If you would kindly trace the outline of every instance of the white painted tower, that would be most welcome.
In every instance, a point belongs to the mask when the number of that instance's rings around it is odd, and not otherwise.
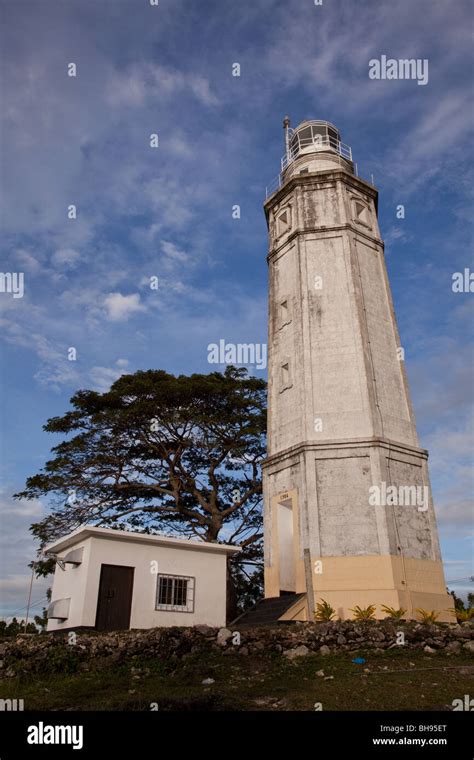
[[[276,187],[270,190],[265,205],[269,231],[269,344],[268,456],[264,466],[265,534],[265,597],[276,597],[285,592],[308,593],[286,617],[306,620],[320,599],[328,601],[342,618],[351,617],[350,607],[376,604],[378,617],[382,617],[381,604],[406,609],[415,618],[417,607],[440,612],[439,620],[451,620],[452,599],[446,591],[427,465],[427,451],[420,448],[411,404],[377,218],[377,189],[355,175],[350,148],[342,144],[338,130],[326,121],[305,121],[292,131],[285,118],[286,149]]]

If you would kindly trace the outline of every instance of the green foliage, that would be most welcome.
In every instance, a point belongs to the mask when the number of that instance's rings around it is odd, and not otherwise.
[[[440,613],[433,610],[429,611],[422,608],[417,608],[416,611],[419,614],[421,622],[427,624],[431,624],[436,622],[440,614]]]
[[[465,606],[464,602],[461,598],[457,596],[454,590],[453,589],[450,593],[450,594],[453,598],[455,608],[457,609],[464,610]]]
[[[62,643],[48,649],[48,657],[37,663],[36,672],[39,674],[49,674],[53,673],[70,674],[76,673],[79,667],[81,661],[79,653],[76,647],[71,646],[66,643]]]
[[[2,620],[0,622],[0,637],[14,637],[23,632],[30,633],[38,633],[38,630],[33,622],[29,622],[26,627],[26,632],[25,629],[25,620],[18,621],[17,617],[13,617],[11,621],[7,625],[6,621]]]
[[[385,605],[381,606],[382,611],[386,613],[387,617],[394,620],[400,620],[404,619],[405,613],[406,615],[407,610],[403,608],[396,608]]]
[[[336,612],[334,608],[325,600],[322,600],[316,604],[316,609],[314,612],[315,620],[320,621],[330,621],[335,616]]]
[[[34,561],[35,575],[37,577],[46,577],[54,572],[55,568],[56,562],[54,558],[44,558]],[[33,562],[29,563],[29,567],[33,567]],[[33,527],[31,525],[31,530]],[[41,554],[41,552],[38,553]]]
[[[14,497],[21,499],[51,498],[52,511],[45,519],[31,526],[32,534],[44,545],[86,523],[149,533],[164,532],[178,536],[182,535],[218,543],[225,526],[225,541],[242,547],[243,551],[229,560],[230,577],[243,587],[246,583],[239,568],[251,574],[262,566],[262,490],[260,465],[266,455],[266,382],[248,375],[246,370],[228,366],[225,372],[176,377],[161,370],[142,371],[120,377],[105,394],[81,389],[71,399],[72,408],[62,416],[49,419],[44,430],[65,436],[52,450],[53,456],[39,473],[28,478],[25,489]],[[54,562],[41,560],[36,565],[37,575],[52,572]],[[252,586],[258,586],[258,576]]]
[[[370,605],[362,609],[358,604],[354,607],[349,609],[354,613],[354,620],[359,621],[364,621],[375,620],[376,605]]]
[[[34,615],[34,621],[37,626],[39,626],[41,634],[47,630],[48,617],[47,616],[47,607],[43,607],[41,616],[39,615]],[[46,595],[48,602],[51,600],[51,595],[52,589],[48,587]]]
[[[247,610],[252,608],[262,598],[263,592],[263,567],[258,567],[254,572],[248,572],[248,569],[240,564],[236,564],[233,569],[233,588],[235,595],[235,602],[238,612],[242,613]]]
[[[471,693],[472,677],[468,651],[455,657],[458,667],[453,668],[453,658],[439,649],[436,666],[445,668],[436,688],[427,689],[426,657],[422,647],[408,650],[402,646],[377,652],[375,669],[381,673],[396,670],[401,675],[373,676],[368,685],[355,688],[354,666],[347,652],[335,652],[331,655],[330,672],[335,678],[327,680],[307,676],[323,667],[318,652],[290,661],[268,648],[245,656],[223,656],[204,642],[202,647],[185,657],[159,659],[159,652],[141,654],[126,662],[111,662],[109,657],[95,657],[77,652],[78,668],[71,659],[67,663],[68,674],[64,672],[60,656],[53,658],[54,672],[47,672],[48,656],[40,657],[41,674],[30,659],[31,668],[25,669],[25,661],[20,659],[14,664],[18,677],[3,680],[1,697],[6,698],[23,698],[28,710],[142,711],[149,712],[151,703],[158,702],[160,714],[171,711],[189,712],[198,710],[229,711],[282,710],[274,700],[278,699],[287,711],[314,711],[315,702],[322,702],[325,711],[360,710],[362,691],[365,710],[415,711],[420,709],[420,693],[424,693],[423,709],[437,711],[440,704],[451,705],[454,698]],[[202,681],[208,677],[215,679],[219,689],[210,689],[217,701],[204,705]],[[361,648],[358,653],[368,661],[373,660],[374,650]],[[273,695],[273,700],[266,705],[258,705],[263,695]],[[141,669],[139,680],[131,677],[131,666]],[[387,683],[395,684],[396,688],[388,688]],[[80,663],[91,669],[86,671]]]
[[[454,610],[450,609],[449,612],[455,617],[458,622],[464,622],[472,620],[474,617],[474,593],[469,593],[467,597],[467,606],[461,598],[456,595],[454,591],[449,592],[454,599]]]
[[[454,610],[452,609],[449,610],[452,615],[456,618],[457,622],[461,623],[462,622],[466,622],[474,619],[474,607],[468,607],[470,608],[463,609],[455,608]]]

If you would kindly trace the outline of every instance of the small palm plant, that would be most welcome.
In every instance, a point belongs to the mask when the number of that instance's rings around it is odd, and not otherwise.
[[[421,622],[426,624],[430,624],[435,623],[438,618],[440,613],[433,610],[429,611],[422,608],[417,608],[416,610],[420,616]]]
[[[314,612],[315,620],[320,621],[331,621],[335,614],[335,610],[329,603],[324,600],[322,600],[316,604],[316,609]]]
[[[381,610],[386,613],[387,617],[393,620],[403,620],[406,613],[406,609],[402,608],[396,608],[385,605],[382,605]]]
[[[362,609],[358,604],[354,607],[349,609],[354,613],[354,620],[358,621],[362,621],[375,620],[376,605],[370,605]]]
[[[452,615],[456,618],[457,622],[461,623],[462,622],[466,622],[474,619],[474,607],[470,607],[467,609],[461,609],[457,608],[449,610]]]

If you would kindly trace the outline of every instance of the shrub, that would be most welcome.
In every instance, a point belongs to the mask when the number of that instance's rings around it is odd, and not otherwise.
[[[456,619],[458,623],[469,621],[474,619],[474,607],[470,607],[467,609],[459,609],[461,608],[450,609],[449,611]]]
[[[425,610],[421,608],[417,608],[416,610],[419,614],[422,623],[428,624],[435,623],[438,618],[440,613],[433,610],[429,611]]]
[[[335,610],[329,603],[324,600],[322,600],[316,604],[316,609],[314,612],[315,620],[320,621],[331,621],[335,614]]]
[[[385,612],[388,618],[395,620],[403,620],[406,613],[406,609],[402,608],[394,608],[383,604],[381,608],[383,612]]]
[[[349,608],[354,614],[354,620],[360,621],[375,620],[376,605],[370,605],[365,608],[361,608],[358,604],[354,608]]]

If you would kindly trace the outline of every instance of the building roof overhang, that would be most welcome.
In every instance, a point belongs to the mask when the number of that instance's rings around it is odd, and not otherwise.
[[[153,546],[157,546],[217,554],[225,554],[230,555],[243,551],[240,547],[216,543],[185,540],[159,535],[151,535],[147,534],[86,525],[79,528],[67,535],[49,544],[45,549],[45,554],[56,555],[90,538],[109,540],[119,542],[127,542]]]

